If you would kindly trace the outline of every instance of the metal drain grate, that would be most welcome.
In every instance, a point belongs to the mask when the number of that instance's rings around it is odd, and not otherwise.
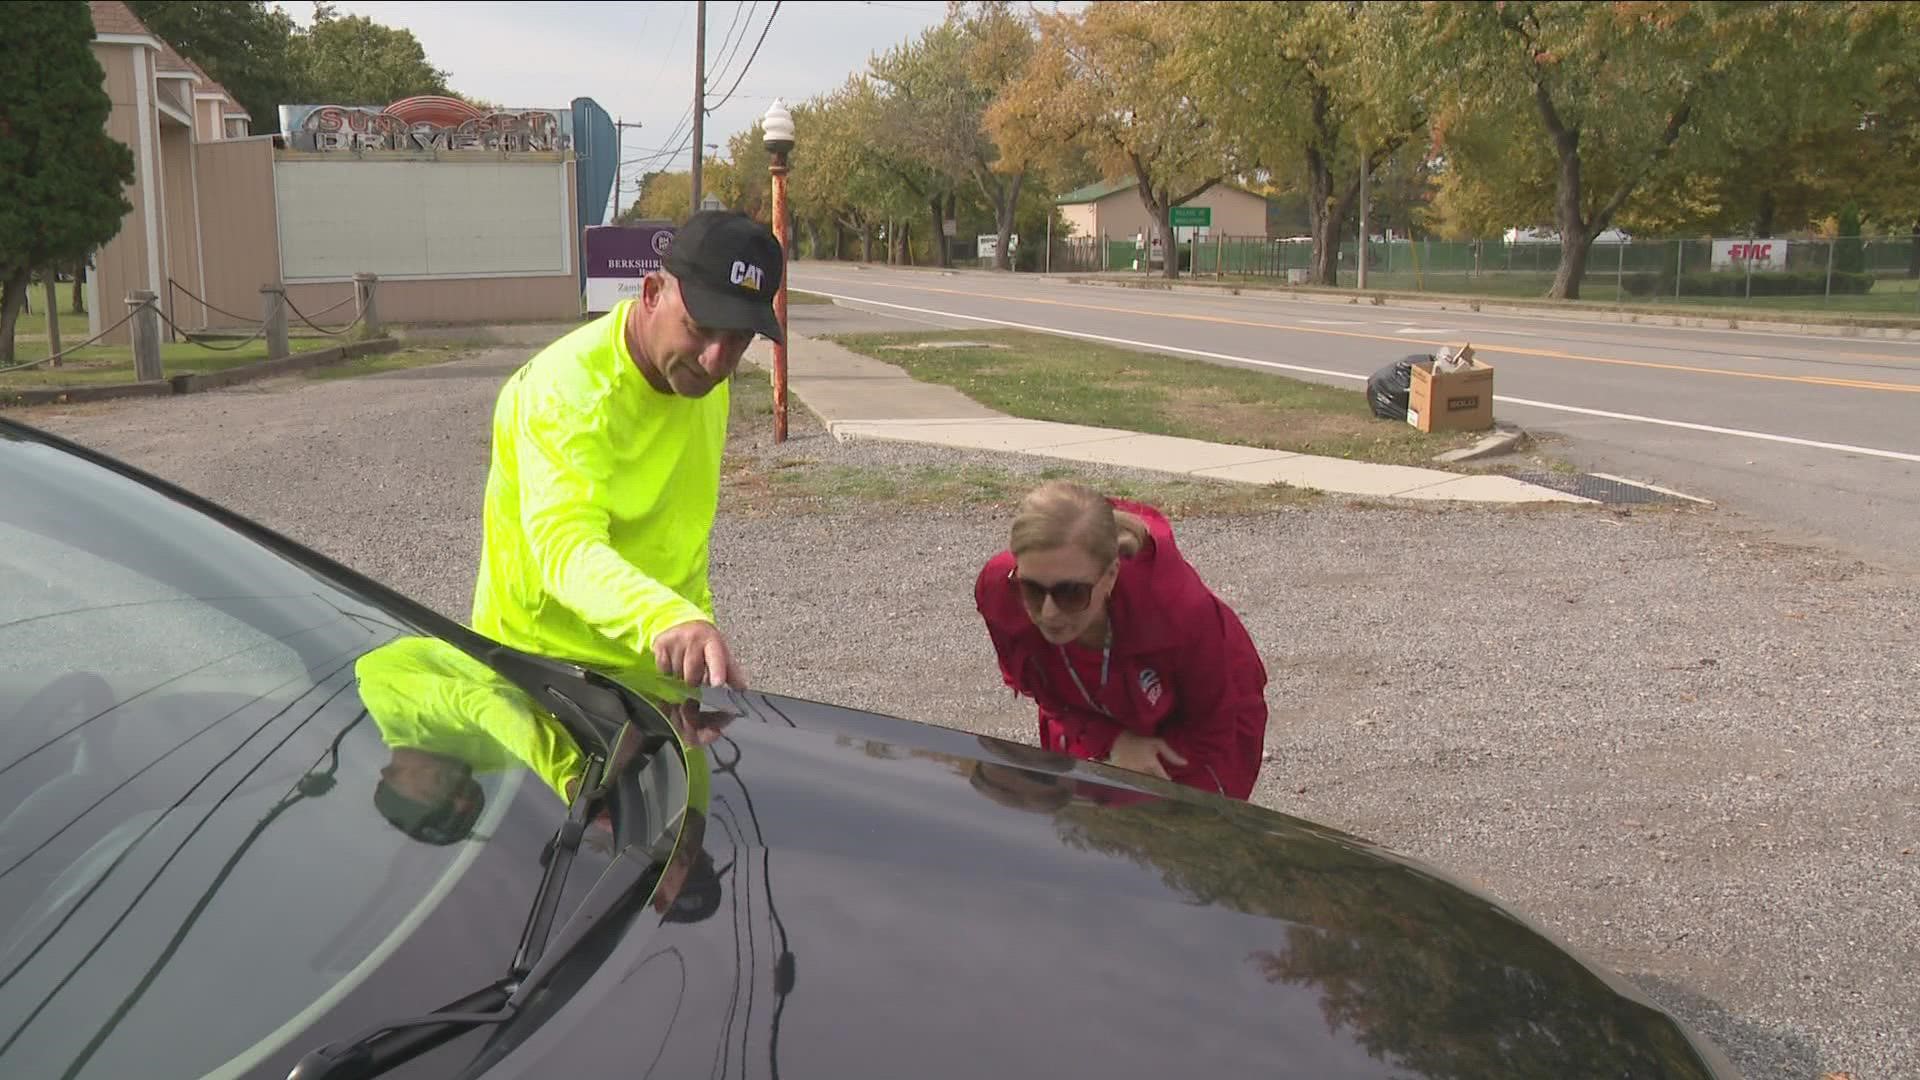
[[[1677,503],[1686,501],[1646,487],[1590,474],[1568,474],[1543,471],[1517,471],[1510,474],[1517,479],[1551,489],[1592,499],[1610,505]]]

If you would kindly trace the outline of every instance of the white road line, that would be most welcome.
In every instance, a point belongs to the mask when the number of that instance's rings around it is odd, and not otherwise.
[[[1814,440],[1735,428],[1731,428],[1524,399],[1495,394],[1495,401],[1529,406],[1551,410],[1765,441],[1910,462],[1920,463],[1920,454],[1910,453]]]
[[[1369,376],[1226,354],[972,315],[808,290],[833,299],[871,306],[953,318],[1080,339],[1342,379],[1365,382]],[[1902,461],[1920,463],[1920,454],[1821,441],[1742,429],[1703,424],[1505,396],[1495,394],[1495,401],[1563,412],[1633,422]]]
[[[1467,311],[1463,305],[1474,301],[1498,305],[1498,297],[1457,294],[1434,294],[1429,298],[1401,302],[1461,305],[1444,309],[1448,314],[1467,319],[1529,320],[1552,323],[1571,322],[1594,328],[1617,327],[1658,332],[1672,331],[1770,338],[1774,341],[1817,341],[1852,344],[1868,343],[1920,349],[1920,340],[1873,336],[1864,333],[1853,335],[1807,333],[1793,330],[1753,330],[1724,327],[1671,325],[1595,317],[1607,309],[1591,312],[1580,309],[1548,309],[1539,314],[1516,312]],[[1351,300],[1280,293],[1270,296],[1251,291],[1214,297],[1196,293],[1183,294],[1197,299],[1223,302],[1250,301],[1262,306],[1278,303],[1348,307]],[[1671,311],[1659,314],[1635,313],[1651,318],[1727,319],[1727,315],[1711,316],[1687,311],[1685,304],[1676,303]],[[1033,275],[1063,286],[1075,284],[1054,275],[1051,279],[1043,275]],[[981,293],[982,299],[1013,299],[989,293]],[[852,286],[860,283],[837,279],[836,284]]]

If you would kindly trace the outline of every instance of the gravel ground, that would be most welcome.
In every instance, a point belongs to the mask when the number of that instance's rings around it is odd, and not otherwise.
[[[1749,1076],[1805,1079],[1845,1070],[1856,1079],[1920,1076],[1920,717],[1919,580],[1814,551],[1785,548],[1703,513],[1371,508],[1325,502],[1250,517],[1197,516],[1175,523],[1188,557],[1247,621],[1270,666],[1270,755],[1255,801],[1365,835],[1476,882],[1596,959],[1619,969],[1726,1049]],[[327,383],[287,380],[186,398],[20,412],[22,419],[106,450],[248,513],[459,618],[470,600],[492,393],[528,350],[509,346],[443,366]],[[902,512],[898,507],[730,500],[715,535],[714,578],[723,619],[758,686],[1026,740],[1032,717],[1000,686],[970,599],[973,572],[1003,540],[1003,515],[972,509]],[[1019,471],[1040,467],[1022,460],[885,444],[837,445],[797,409],[793,440],[776,451],[755,422],[730,451],[762,472],[774,458],[878,467],[988,461]]]

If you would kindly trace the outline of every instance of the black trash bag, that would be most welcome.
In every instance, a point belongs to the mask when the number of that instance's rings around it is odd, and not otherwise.
[[[1406,420],[1410,394],[1411,370],[1414,364],[1428,362],[1433,358],[1425,354],[1412,354],[1377,370],[1368,379],[1367,396],[1372,412],[1379,419]]]

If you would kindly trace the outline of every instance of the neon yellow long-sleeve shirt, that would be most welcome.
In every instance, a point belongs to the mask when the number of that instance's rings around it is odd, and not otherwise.
[[[485,494],[482,555],[472,614],[474,629],[516,648],[605,669],[653,672],[652,643],[659,634],[686,622],[714,617],[708,577],[709,537],[716,510],[729,404],[727,383],[699,399],[661,393],[651,386],[635,365],[622,331],[632,302],[628,300],[548,346],[506,380],[493,415],[491,466]]]
[[[430,637],[398,637],[362,655],[354,665],[360,697],[389,747],[423,750],[463,760],[476,773],[494,773],[521,765],[536,774],[564,802],[569,801],[568,784],[584,775],[585,757],[557,719],[539,709],[532,699],[482,664],[448,644]]]

